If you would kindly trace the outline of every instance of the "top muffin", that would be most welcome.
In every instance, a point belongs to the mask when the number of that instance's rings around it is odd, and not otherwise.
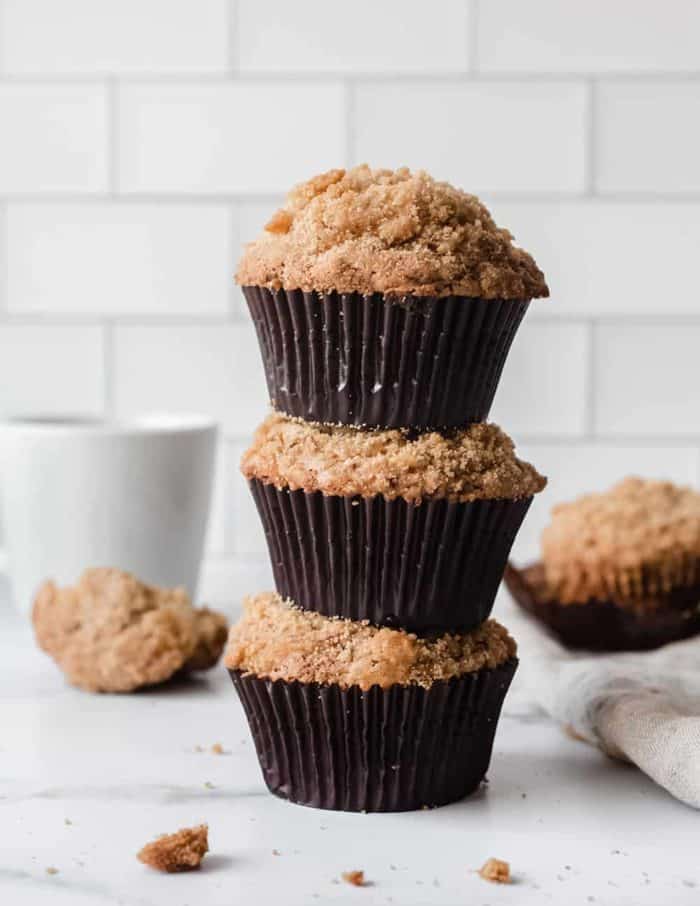
[[[423,171],[372,169],[365,164],[349,170],[331,170],[293,188],[284,205],[268,223],[262,236],[247,246],[236,275],[239,284],[274,289],[370,294],[379,292],[389,296],[462,296],[487,299],[526,300],[550,295],[542,273],[529,254],[513,245],[511,233],[496,226],[487,208],[474,196],[432,178]]]
[[[668,592],[678,587],[696,582],[700,573],[700,493],[688,487],[680,487],[668,482],[629,477],[606,492],[588,495],[553,509],[551,522],[543,531],[541,545],[547,585],[562,603],[610,598],[623,600]]]

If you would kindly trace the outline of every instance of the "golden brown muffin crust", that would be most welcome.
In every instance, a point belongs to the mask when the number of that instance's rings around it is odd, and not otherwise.
[[[170,835],[164,835],[145,845],[137,854],[137,858],[145,864],[158,870],[170,873],[186,871],[198,869],[204,856],[208,851],[208,826],[204,824],[190,828],[184,828]]]
[[[349,170],[332,170],[297,186],[288,195],[285,207],[274,214],[261,237],[247,246],[235,277],[240,284],[309,291],[371,294],[377,292],[392,296],[419,295],[444,296],[455,295],[493,299],[530,299],[549,295],[543,275],[529,254],[513,245],[511,233],[496,226],[487,208],[474,196],[432,178],[423,171],[372,169],[365,164]]]
[[[542,490],[547,482],[532,466],[515,457],[513,441],[494,424],[477,424],[463,430],[443,434],[432,432],[419,435],[414,439],[404,430],[366,430],[345,426],[331,426],[305,422],[273,413],[257,429],[252,445],[243,455],[241,466],[244,477],[291,490],[320,491],[328,495],[369,497],[382,494],[387,499],[401,498],[418,504],[423,498],[443,498],[463,502],[479,499],[515,499],[530,496]]]
[[[264,678],[324,684],[336,684],[344,688],[356,685],[365,690],[375,685],[385,688],[396,684],[429,687],[433,682],[499,666],[516,655],[516,645],[505,629],[494,620],[488,620],[473,632],[460,635],[446,634],[430,641],[401,630],[375,627],[366,622],[324,617],[314,612],[303,611],[271,592],[246,598],[242,619],[231,628],[225,659],[226,666]]]
[[[622,600],[647,597],[668,592],[677,587],[694,584],[700,579],[700,493],[688,487],[680,487],[668,482],[629,477],[603,493],[591,494],[553,508],[551,522],[542,533],[541,548],[547,583],[552,594],[563,603],[586,601],[592,598]]]
[[[102,692],[125,692],[164,681],[180,670],[202,670],[214,665],[221,655],[227,636],[227,621],[223,615],[206,609],[195,610],[183,588],[165,589],[146,585],[127,573],[109,567],[85,570],[77,585],[60,588],[50,581],[43,584],[34,602],[32,618],[37,642],[58,664],[72,684],[89,691]]]

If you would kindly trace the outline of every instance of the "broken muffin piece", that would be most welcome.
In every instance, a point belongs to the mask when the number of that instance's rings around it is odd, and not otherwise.
[[[204,856],[208,851],[208,825],[204,824],[191,828],[183,828],[172,834],[160,836],[143,847],[137,855],[138,859],[145,864],[157,870],[172,873],[198,869]]]
[[[96,568],[86,570],[76,585],[60,588],[50,580],[43,584],[34,601],[32,617],[37,642],[58,664],[71,684],[92,692],[126,692],[165,681],[179,671],[208,669],[218,661],[227,637],[227,621],[223,615],[206,609],[195,609],[183,588],[167,589],[144,584],[131,575],[113,568]]]
[[[508,862],[494,858],[489,858],[484,864],[478,872],[481,878],[488,881],[496,883],[511,883],[510,867]]]

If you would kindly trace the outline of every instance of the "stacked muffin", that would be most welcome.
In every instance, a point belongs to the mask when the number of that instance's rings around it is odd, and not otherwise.
[[[512,440],[496,426],[485,422],[509,347],[531,298],[548,295],[544,278],[529,255],[513,246],[509,232],[498,228],[479,200],[422,173],[361,168],[332,171],[294,188],[261,237],[248,247],[237,271],[257,329],[273,412],[261,425],[242,463],[264,525],[278,591],[248,599],[242,620],[231,631],[226,661],[246,711],[266,783],[273,793],[302,804],[357,811],[405,810],[455,801],[477,788],[487,770],[500,707],[517,664],[515,642],[489,615],[514,537],[533,497],[546,483],[536,470],[516,457]]]
[[[602,493],[590,494],[555,507],[541,540],[542,560],[521,570],[509,565],[505,580],[516,601],[568,647],[600,651],[650,649],[700,633],[700,493],[692,488],[678,486],[669,482],[629,477]]]

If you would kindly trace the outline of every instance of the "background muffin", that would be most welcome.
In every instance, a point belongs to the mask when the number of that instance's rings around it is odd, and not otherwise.
[[[231,630],[225,659],[246,711],[265,780],[272,793],[302,804],[354,811],[397,811],[442,804],[464,797],[479,785],[487,769],[501,705],[517,664],[515,644],[503,627],[491,620],[472,633],[426,640],[398,630],[375,628],[365,623],[333,619],[300,610],[272,593],[247,599],[242,620]]]
[[[421,172],[372,170],[364,164],[349,171],[333,170],[296,187],[256,241],[248,246],[236,272],[257,328],[271,401],[278,410],[315,421],[381,427],[410,426],[421,429],[460,426],[486,419],[508,350],[530,299],[549,294],[542,274],[528,254],[514,246],[509,231],[498,228],[480,200]]]
[[[427,433],[416,436],[401,430],[368,431],[311,424],[274,413],[262,424],[242,461],[242,470],[249,483],[263,522],[278,590],[302,607],[329,615],[399,626],[424,634],[473,628],[488,617],[512,542],[533,497],[547,482],[530,464],[517,459],[512,441],[495,425],[477,425],[447,434]]]
[[[519,572],[510,567],[505,578],[517,601],[545,623],[570,646],[603,650],[649,648],[700,632],[700,492],[668,482],[627,478],[604,493],[588,495],[553,509],[551,522],[542,533],[542,562]]]

